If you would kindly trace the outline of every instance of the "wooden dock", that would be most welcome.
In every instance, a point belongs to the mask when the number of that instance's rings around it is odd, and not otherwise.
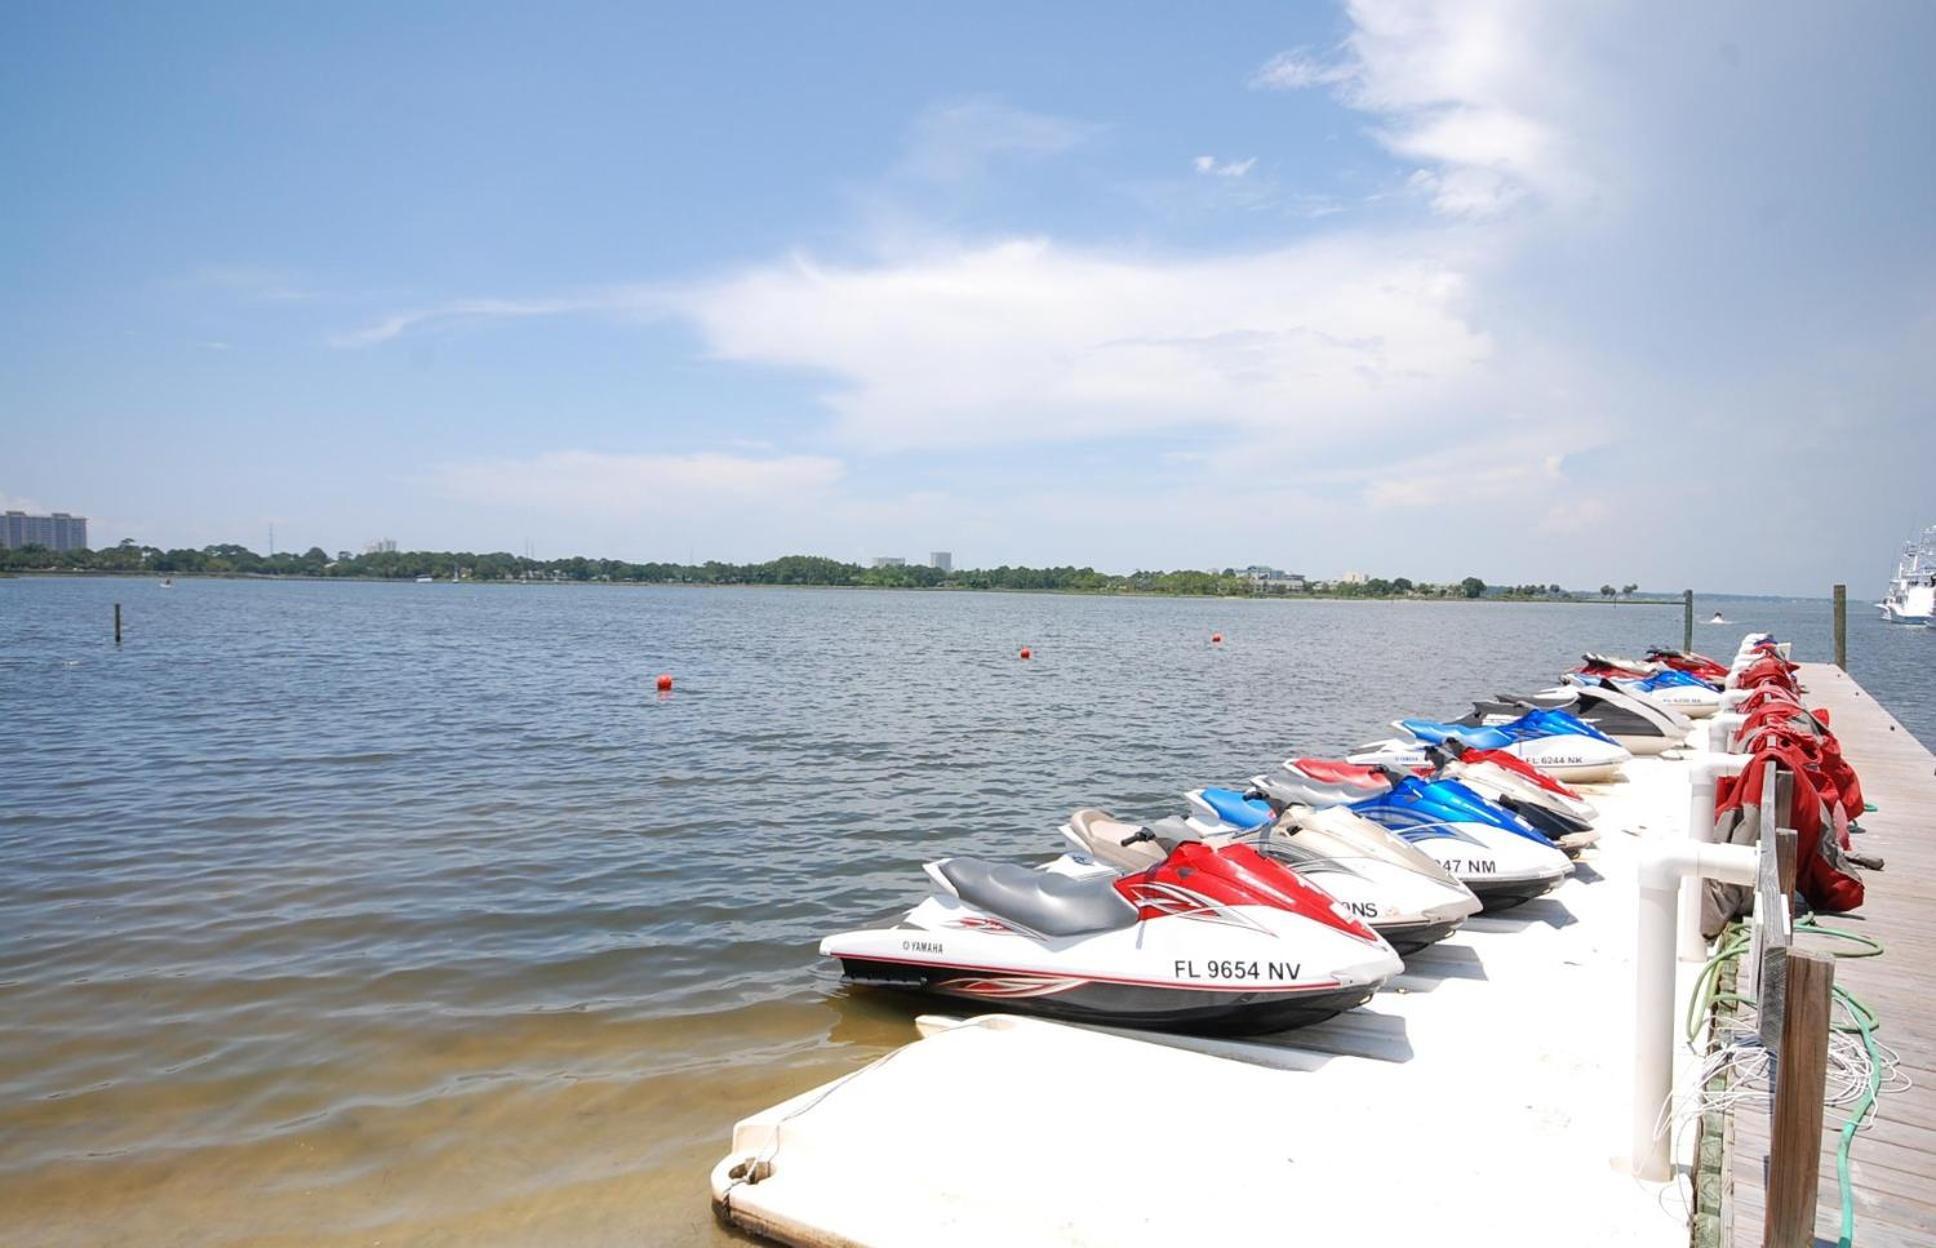
[[[1856,1136],[1851,1152],[1856,1218],[1853,1241],[1860,1248],[1906,1248],[1936,1244],[1936,820],[1936,758],[1854,681],[1832,665],[1806,664],[1801,671],[1807,706],[1828,708],[1844,753],[1860,774],[1867,800],[1878,809],[1859,820],[1865,831],[1854,839],[1858,852],[1885,858],[1885,871],[1864,873],[1867,900],[1859,912],[1823,921],[1882,942],[1887,950],[1881,957],[1837,960],[1834,982],[1873,1007],[1881,1022],[1876,1038],[1896,1051],[1913,1088],[1881,1097],[1873,1125]],[[1747,1248],[1762,1245],[1769,1118],[1764,1102],[1743,1102],[1734,1113],[1731,1166],[1733,1214],[1732,1243]],[[1816,1242],[1837,1243],[1842,1209],[1835,1164],[1839,1122],[1833,1110],[1823,1132]],[[1838,942],[1801,938],[1797,947],[1827,949]]]

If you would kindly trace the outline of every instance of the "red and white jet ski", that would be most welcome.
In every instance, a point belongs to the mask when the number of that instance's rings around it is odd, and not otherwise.
[[[926,865],[935,890],[895,927],[842,933],[822,940],[821,954],[839,959],[846,982],[1091,1023],[1255,1035],[1313,1023],[1361,1004],[1404,966],[1395,951],[1365,923],[1342,912],[1332,898],[1247,846],[1207,847],[1177,820],[1165,832],[1123,824],[1130,844],[1154,842],[1166,851],[1160,863],[1131,874],[1089,870],[1079,874],[956,858]]]

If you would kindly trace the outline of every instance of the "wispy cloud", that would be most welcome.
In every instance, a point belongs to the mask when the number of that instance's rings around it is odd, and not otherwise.
[[[414,332],[497,321],[522,320],[586,313],[643,313],[660,304],[661,298],[652,288],[642,286],[614,288],[571,295],[535,298],[481,298],[459,299],[384,315],[362,326],[330,335],[329,344],[341,348],[361,348],[383,344]]]
[[[765,513],[795,513],[822,503],[845,469],[839,460],[818,455],[756,456],[711,452],[680,454],[637,454],[566,450],[522,458],[452,462],[435,467],[429,474],[431,488],[443,498],[555,515],[615,518],[704,514],[753,508]]]
[[[1195,157],[1191,166],[1200,174],[1231,178],[1244,178],[1258,162],[1254,156],[1240,161],[1234,160],[1219,162],[1215,156],[1205,154]]]
[[[1350,81],[1356,71],[1349,62],[1337,57],[1321,57],[1308,48],[1299,48],[1278,53],[1253,73],[1247,84],[1254,90],[1295,90],[1316,86],[1335,85]]]
[[[318,293],[289,270],[268,266],[237,264],[217,264],[202,267],[190,275],[189,281],[195,285],[226,291],[245,299],[268,302],[292,302],[313,299]]]
[[[912,124],[902,171],[928,181],[943,183],[958,182],[977,176],[998,158],[1043,158],[1072,150],[1101,131],[1102,127],[1090,122],[1024,110],[985,96],[926,109]]]

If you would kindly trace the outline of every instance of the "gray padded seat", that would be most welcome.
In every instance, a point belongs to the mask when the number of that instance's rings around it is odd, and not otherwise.
[[[1281,777],[1273,775],[1255,777],[1253,784],[1269,796],[1293,805],[1303,805],[1319,809],[1357,799],[1345,793],[1343,786],[1323,787],[1307,784],[1289,776]],[[1372,792],[1352,790],[1358,796],[1372,796]]]
[[[1045,936],[1070,936],[1131,926],[1137,919],[1137,909],[1114,888],[1115,877],[1073,878],[1012,865],[953,858],[937,863],[937,869],[963,901]]]

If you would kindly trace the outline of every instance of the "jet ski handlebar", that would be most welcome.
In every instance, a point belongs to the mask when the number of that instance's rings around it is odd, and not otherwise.
[[[1269,806],[1273,813],[1279,815],[1283,814],[1290,804],[1284,799],[1271,793],[1256,785],[1252,785],[1243,791],[1242,796],[1247,800],[1263,801]]]

